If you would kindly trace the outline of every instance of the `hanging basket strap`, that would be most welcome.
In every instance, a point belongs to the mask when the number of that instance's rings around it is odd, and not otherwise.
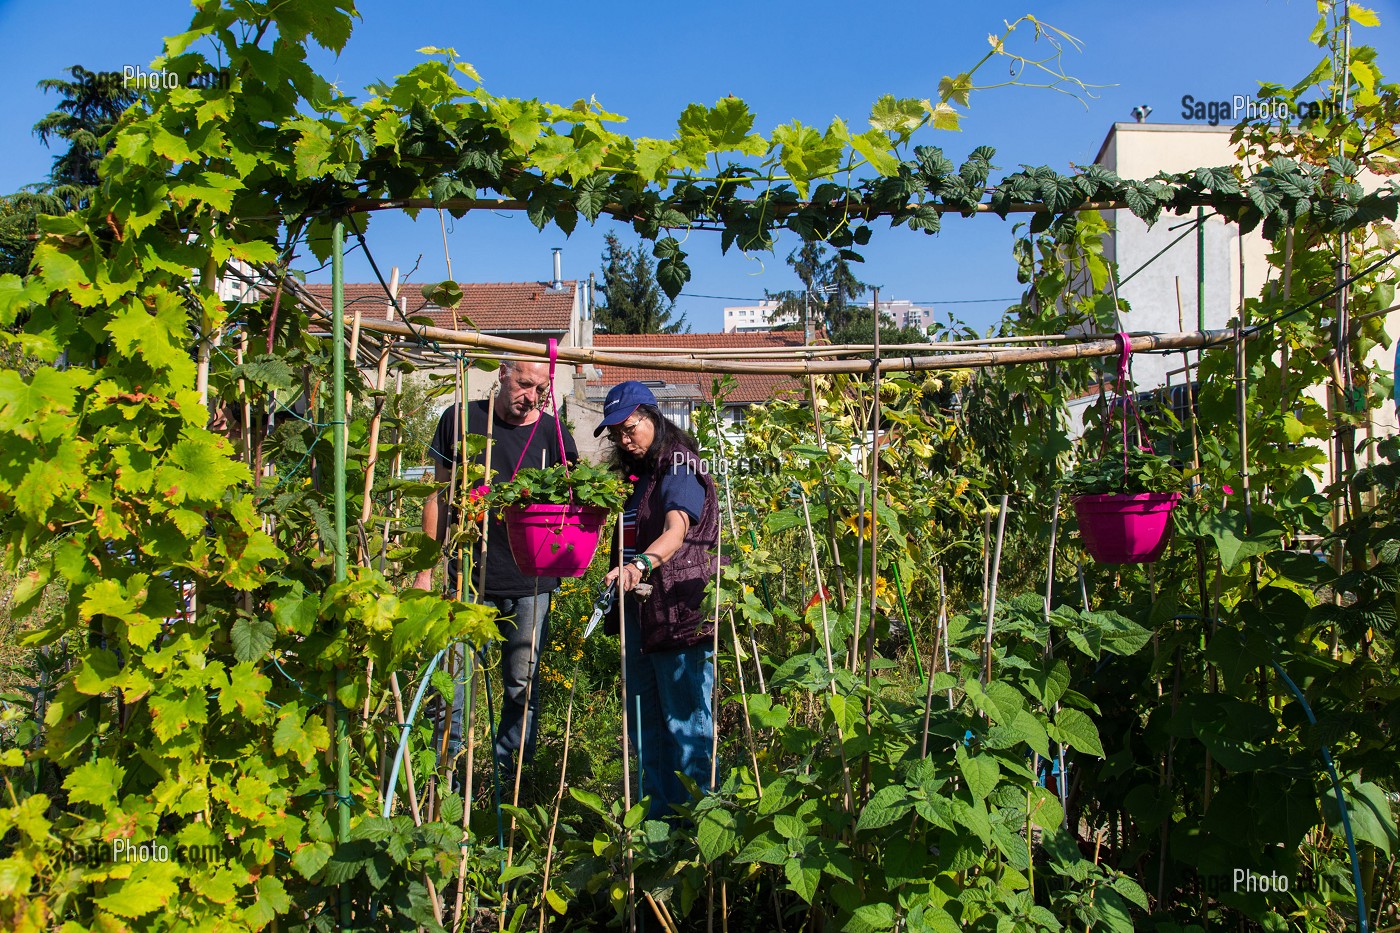
[[[1132,348],[1130,335],[1126,332],[1120,331],[1116,336],[1120,346],[1120,357],[1117,384],[1118,404],[1122,406],[1121,421],[1121,432],[1124,472],[1128,473],[1128,417],[1131,412],[1141,447],[1151,453],[1152,449],[1142,425],[1136,404],[1130,388],[1131,383],[1130,374]]]
[[[549,368],[549,388],[551,405],[556,426],[556,434],[559,447],[559,455],[564,468],[566,479],[569,474],[569,468],[567,454],[562,431],[562,423],[559,413],[557,400],[554,389],[554,384],[558,355],[558,343],[556,338],[550,338],[548,342]],[[572,495],[570,491],[570,499],[572,502]]]
[[[567,478],[570,472],[563,438],[561,422],[559,418],[557,402],[554,391],[554,380],[558,356],[557,339],[551,338],[548,343],[549,369],[549,392],[556,425],[556,434],[559,447],[561,461]],[[514,479],[519,472],[532,443],[541,419],[537,417],[510,479]],[[572,503],[572,494],[570,490],[570,500]]]

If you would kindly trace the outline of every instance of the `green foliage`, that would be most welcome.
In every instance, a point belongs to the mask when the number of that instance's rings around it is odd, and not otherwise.
[[[702,424],[710,452],[773,467],[724,480],[728,564],[713,594],[731,639],[720,665],[723,786],[691,807],[692,829],[645,820],[646,808],[578,787],[563,821],[527,799],[494,812],[448,790],[431,723],[395,707],[462,671],[423,681],[429,660],[455,643],[491,641],[491,611],[398,588],[431,549],[382,508],[361,525],[363,486],[332,490],[331,346],[286,289],[224,302],[216,279],[236,259],[281,278],[297,251],[328,255],[331,206],[348,198],[432,198],[458,214],[482,191],[523,202],[533,223],[572,231],[579,218],[620,217],[653,246],[658,286],[675,295],[691,275],[676,231],[712,225],[726,247],[766,251],[784,228],[852,263],[878,217],[933,233],[943,212],[1038,208],[1015,254],[1030,291],[1002,325],[1007,335],[1105,328],[1116,316],[1099,215],[1077,207],[1116,201],[1144,220],[1205,205],[1269,237],[1294,291],[1245,301],[1249,321],[1267,321],[1331,287],[1334,255],[1363,270],[1394,248],[1395,183],[1364,194],[1354,179],[1394,160],[1394,93],[1364,47],[1353,47],[1344,73],[1305,79],[1302,91],[1336,80],[1354,93],[1355,112],[1280,138],[1274,128],[1240,127],[1241,146],[1269,154],[1250,175],[1216,168],[1128,181],[1096,166],[1069,175],[1028,167],[992,183],[994,152],[979,146],[959,167],[913,134],[949,126],[976,87],[977,67],[944,80],[937,101],[880,100],[868,131],[786,124],[763,136],[739,100],[686,108],[673,139],[630,139],[594,101],[562,106],[490,95],[452,50],[427,49],[425,62],[353,100],[309,68],[304,43],[343,49],[355,13],[347,2],[310,2],[269,7],[202,4],[155,65],[186,73],[227,65],[229,88],[173,88],[120,115],[92,202],[69,216],[45,218],[28,276],[0,275],[0,345],[48,365],[0,371],[0,518],[16,620],[43,613],[24,638],[44,664],[29,714],[5,714],[0,919],[14,929],[330,928],[342,908],[365,927],[437,928],[461,891],[466,925],[523,928],[546,912],[597,927],[625,912],[629,881],[690,919],[715,878],[753,922],[868,929],[1174,929],[1276,923],[1280,914],[1331,929],[1356,901],[1317,752],[1331,748],[1372,869],[1396,850],[1386,795],[1396,793],[1396,487],[1392,461],[1319,495],[1308,477],[1335,431],[1345,454],[1387,387],[1365,356],[1387,340],[1378,312],[1393,303],[1393,263],[1352,282],[1346,368],[1333,419],[1306,392],[1329,379],[1337,345],[1330,307],[1290,315],[1244,349],[1246,447],[1235,432],[1234,350],[1208,349],[1199,363],[1198,475],[1175,546],[1151,571],[1075,573],[1073,545],[1064,545],[1045,594],[1050,497],[1066,455],[1064,402],[1096,379],[1089,363],[881,378],[879,423],[870,421],[872,385],[851,377],[813,380],[813,404],[777,403],[755,414],[737,445]],[[210,860],[74,867],[71,851],[120,839],[214,847]],[[1305,880],[1286,901],[1205,892],[1204,880],[1241,864]],[[625,487],[605,469],[575,467],[576,478],[539,475],[540,489],[617,509]],[[986,580],[989,499],[1014,496],[995,602]],[[604,757],[617,704],[598,701],[587,752],[612,776],[620,757]],[[345,454],[350,477],[369,471],[369,425],[352,414]],[[987,57],[1048,70],[1004,45],[1021,24],[1054,43],[1058,34],[1026,18],[1008,26]],[[422,821],[403,812],[407,781],[385,787],[401,735]],[[575,649],[593,694],[611,688],[602,656]],[[1297,547],[1318,533],[1342,558],[1328,567]],[[211,432],[205,393],[246,428]],[[354,551],[375,564],[336,580],[334,554]],[[1228,508],[1219,491],[1249,479],[1250,512]],[[1176,456],[1192,447],[1189,428],[1161,418]],[[1047,764],[1063,755],[1071,777],[1062,797]],[[347,389],[366,411],[373,398],[353,372]],[[335,534],[337,505],[352,517],[345,541]],[[1394,882],[1371,870],[1368,885],[1394,895]],[[1309,715],[1276,671],[1297,678]]]
[[[1065,475],[1063,485],[1068,495],[1159,493],[1178,491],[1184,486],[1181,471],[1173,465],[1171,457],[1140,449],[1129,451],[1125,461],[1112,455],[1081,463],[1070,473]]]
[[[38,82],[40,90],[57,92],[60,99],[56,108],[33,127],[41,142],[62,141],[68,145],[68,150],[55,156],[49,182],[51,188],[71,187],[81,190],[83,194],[69,201],[69,209],[86,204],[92,190],[99,182],[98,168],[111,144],[103,140],[116,126],[123,112],[139,99],[139,91],[127,87],[120,72],[94,73],[77,64],[68,69],[69,78],[50,78]]]
[[[572,504],[592,506],[614,512],[620,511],[630,492],[630,486],[616,471],[608,467],[583,461],[573,464],[557,464],[551,467],[522,469],[513,479],[495,485],[485,498],[492,508],[540,504]]]
[[[625,248],[614,233],[606,233],[601,280],[598,285],[600,300],[595,306],[594,312],[599,330],[611,334],[679,334],[685,326],[684,314],[673,322],[674,300],[689,273],[680,276],[684,256],[675,240],[669,237],[657,243],[653,254],[661,260],[659,265],[654,264],[643,246]]]

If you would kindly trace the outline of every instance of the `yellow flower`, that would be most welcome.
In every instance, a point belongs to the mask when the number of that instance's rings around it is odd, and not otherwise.
[[[867,510],[863,513],[864,517],[864,522],[863,535],[866,540],[870,540],[873,516],[872,512]],[[857,516],[848,516],[843,519],[843,523],[849,528],[852,533],[860,533],[860,518]]]

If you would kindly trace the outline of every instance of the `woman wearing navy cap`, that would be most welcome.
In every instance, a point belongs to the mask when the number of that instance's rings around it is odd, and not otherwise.
[[[641,581],[653,585],[652,594],[642,602],[631,596],[625,598],[627,696],[631,742],[639,751],[643,795],[651,797],[651,818],[672,818],[672,806],[689,800],[677,771],[690,777],[704,791],[709,792],[714,728],[712,706],[714,681],[713,622],[701,610],[707,583],[715,575],[719,520],[716,488],[700,462],[698,446],[690,434],[664,417],[652,392],[640,382],[630,381],[615,386],[606,397],[603,420],[594,436],[606,430],[616,446],[611,464],[634,483],[624,511],[622,567],[608,572],[607,583],[618,579],[623,593],[630,593]]]

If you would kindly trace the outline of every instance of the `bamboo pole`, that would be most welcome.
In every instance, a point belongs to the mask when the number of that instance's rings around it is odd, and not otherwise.
[[[731,536],[737,549],[739,540],[739,533],[732,503],[732,491],[730,481],[730,471],[726,468],[723,473],[725,508],[730,527]],[[749,638],[752,649],[757,683],[761,694],[766,696],[766,685],[758,646],[754,632],[754,625],[749,625]],[[728,453],[722,429],[715,431],[722,459],[727,461]],[[742,655],[736,633],[736,665],[742,668]],[[720,417],[717,403],[714,407],[716,425],[720,425]],[[745,694],[745,705],[747,714],[747,695]],[[716,659],[716,671],[718,663]]]
[[[844,611],[846,603],[846,595],[844,581],[844,572],[840,562],[835,531],[835,519],[829,506],[826,511],[826,522],[828,539],[834,561],[838,601],[838,605]],[[815,377],[809,374],[807,380],[810,403],[812,407],[815,433],[818,446],[825,447],[824,434],[816,390]],[[786,587],[786,575],[784,575],[784,584]],[[819,588],[818,595],[822,594]]]
[[[732,609],[727,613],[735,650],[735,659],[743,713],[744,730],[754,772],[754,780],[758,798],[762,799],[763,789],[756,752],[756,745],[749,713],[748,698],[741,660],[742,652]],[[711,787],[715,785],[716,775],[715,770],[717,753],[712,753]],[[718,733],[717,728],[714,733],[717,738]]]
[[[363,486],[363,500],[360,520],[362,525],[368,526],[372,512],[371,494],[378,460],[379,438],[385,399],[382,393],[377,399],[369,426],[369,442],[365,478]],[[391,341],[386,339],[382,345],[378,362],[374,387],[376,392],[383,393],[386,387]],[[390,291],[392,297],[387,307],[386,320],[392,320],[399,281],[399,270],[396,265],[391,272]],[[364,562],[367,556],[361,551],[360,562]],[[357,310],[356,321],[360,319]]]
[[[856,360],[815,360],[781,363],[748,362],[729,359],[711,361],[684,358],[688,350],[676,350],[672,357],[650,358],[640,355],[599,350],[595,348],[559,348],[558,358],[561,362],[620,366],[625,368],[696,372],[804,375],[828,373],[863,373],[870,370],[869,362]],[[1094,335],[1063,347],[1019,348],[922,357],[893,356],[878,362],[881,372],[919,371],[985,367],[1120,355],[1123,347],[1116,339]],[[521,354],[523,358],[537,361],[549,358],[547,348],[541,344],[473,332],[393,322],[364,322],[361,329],[457,346],[470,346],[500,352]],[[1190,332],[1130,334],[1130,347],[1136,352],[1199,348],[1229,341],[1233,336],[1233,329],[1199,330]],[[302,284],[285,276],[280,283],[322,318],[327,316],[319,300]],[[274,278],[274,272],[262,270]]]
[[[468,861],[468,847],[470,840],[470,819],[474,789],[474,762],[475,742],[474,713],[479,681],[478,670],[473,655],[469,654],[467,662],[471,670],[465,709],[464,726],[466,733],[466,753],[465,776],[463,786],[463,807],[461,848],[454,908],[453,929],[459,929],[464,902]],[[568,739],[566,726],[566,750]]]
[[[684,372],[789,375],[870,373],[871,363],[865,360],[807,360],[782,362],[692,359],[681,356],[652,357],[587,348],[558,348],[560,362]],[[981,350],[933,356],[893,356],[878,361],[880,372],[893,372],[980,368],[1057,360],[1082,359],[1121,355],[1121,345],[1116,340],[1096,339],[1062,346]],[[444,345],[475,347],[518,354],[533,361],[548,360],[547,348],[542,344],[474,332],[390,322],[364,321],[363,329],[410,338],[431,340]],[[1147,334],[1132,337],[1128,340],[1134,353],[1202,347],[1232,340],[1233,329]]]
[[[865,634],[864,655],[864,679],[866,690],[863,712],[866,727],[869,732],[873,701],[870,689],[873,671],[873,657],[875,652],[876,600],[879,579],[878,522],[880,466],[880,451],[881,375],[880,371],[881,315],[879,304],[879,288],[874,288],[873,293],[874,359],[872,366],[872,387],[871,420],[872,446],[870,463],[871,493],[871,519],[870,523],[871,547],[869,618]],[[860,793],[862,804],[868,801],[870,792],[870,755],[868,750],[863,756]]]
[[[926,757],[931,716],[931,707],[934,688],[934,680],[937,670],[939,645],[942,638],[942,625],[946,607],[946,597],[941,564],[938,568],[939,588],[939,615],[936,625],[937,629],[932,649],[928,680],[926,687],[925,707],[923,721],[920,758]]]
[[[423,816],[417,796],[410,755],[406,744],[403,749],[403,758],[406,788],[409,796],[410,810],[415,826],[422,826]],[[395,705],[396,718],[399,723],[404,723],[404,712],[402,698],[396,672],[390,674],[389,682]],[[427,885],[428,894],[438,922],[442,919],[442,906],[433,882],[425,874],[424,879]],[[405,724],[400,728],[408,728]]]
[[[627,667],[626,602],[621,583],[624,560],[624,541],[622,517],[619,512],[616,521],[617,574],[617,594],[616,605],[619,622],[620,669],[621,673],[622,711],[621,723],[624,814],[630,811],[632,806],[629,751],[629,715],[627,697],[628,672]],[[624,854],[628,885],[627,902],[629,932],[636,930],[635,884],[631,868],[632,850],[629,837],[628,844]]]
[[[391,514],[385,517],[383,536],[385,545],[380,554],[379,568],[381,573],[385,572],[392,524],[397,532],[397,523],[402,514],[402,497],[391,492],[392,505]],[[393,432],[393,443],[396,448],[391,462],[390,473],[391,478],[396,478],[401,474],[402,460],[402,451],[399,445],[401,438],[401,430],[396,423]],[[402,406],[402,372],[395,374],[395,394]]]
[[[826,600],[819,600],[824,630],[823,644],[829,679],[829,687],[832,698],[838,695],[834,675],[834,664],[831,648],[831,633],[827,609]],[[800,494],[816,580],[817,590],[820,595],[824,587],[805,489]],[[837,743],[842,761],[843,786],[848,814],[854,814],[854,799],[850,779],[849,764],[846,758],[843,735],[841,736],[838,723]]]
[[[992,643],[996,603],[997,587],[1004,534],[1004,528],[1008,504],[1008,495],[1004,494],[1000,498],[1000,502],[990,581],[987,614],[987,625],[984,644],[984,671],[985,683],[990,684],[992,677]]]
[[[570,686],[569,698],[566,710],[566,718],[558,788],[555,797],[552,816],[546,849],[546,858],[541,886],[542,896],[549,891],[555,838],[564,792],[566,788],[566,778],[570,745],[572,716],[575,695],[580,669],[575,665],[574,674]],[[541,904],[537,933],[544,933],[545,925],[545,907]]]

